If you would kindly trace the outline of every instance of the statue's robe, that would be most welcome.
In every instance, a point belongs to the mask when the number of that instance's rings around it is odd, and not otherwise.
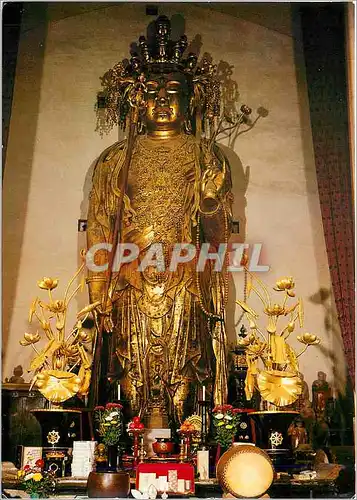
[[[120,242],[138,244],[140,253],[137,259],[125,265],[112,275],[110,298],[113,305],[114,330],[111,351],[112,358],[111,369],[121,380],[123,389],[135,409],[142,409],[150,399],[155,381],[160,380],[176,409],[187,398],[190,381],[210,379],[214,381],[214,398],[216,405],[225,402],[227,393],[226,336],[224,322],[210,322],[203,310],[222,315],[226,289],[224,272],[214,272],[212,261],[208,261],[204,272],[196,272],[196,259],[178,266],[176,272],[168,271],[174,243],[190,243],[198,246],[204,242],[211,242],[211,252],[228,239],[231,213],[231,183],[229,165],[220,149],[215,145],[215,166],[204,169],[202,165],[202,151],[194,136],[181,135],[171,140],[156,140],[141,135],[136,138],[129,168],[128,183],[124,199]],[[111,242],[120,193],[123,187],[122,167],[126,153],[126,141],[115,144],[101,154],[94,171],[87,225],[88,249],[97,243]],[[167,271],[159,273],[153,266],[140,273],[137,266],[153,243],[162,243]],[[89,272],[88,278],[91,302],[103,299],[105,272]],[[217,194],[217,209],[211,214],[204,214],[199,208],[210,182],[214,184]],[[108,255],[102,251],[96,254],[96,264],[108,262]],[[199,233],[197,238],[199,216]]]

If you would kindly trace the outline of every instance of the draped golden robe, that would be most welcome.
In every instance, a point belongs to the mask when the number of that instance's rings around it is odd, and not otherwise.
[[[158,140],[143,136],[137,136],[129,169],[128,184],[124,200],[124,209],[120,241],[139,245],[140,253],[136,260],[123,265],[118,272],[113,273],[110,292],[114,325],[111,351],[112,359],[111,370],[120,378],[123,389],[135,410],[142,410],[152,397],[154,388],[160,386],[165,393],[172,408],[180,408],[178,412],[182,414],[182,406],[187,397],[191,381],[214,380],[214,399],[216,404],[225,403],[227,393],[226,336],[224,321],[208,323],[205,311],[223,315],[223,306],[225,298],[225,272],[214,272],[212,262],[208,261],[204,272],[196,272],[196,260],[178,265],[176,272],[169,271],[172,248],[175,243],[190,243],[198,246],[203,242],[210,242],[214,252],[220,243],[227,243],[231,213],[231,183],[229,165],[219,148],[215,146],[214,163],[205,166],[200,145],[193,136],[183,134],[169,140]],[[119,195],[122,188],[122,167],[126,151],[126,142],[115,144],[102,153],[95,168],[88,217],[88,249],[96,243],[111,242]],[[140,272],[137,267],[147,251],[155,242],[163,245],[166,270],[160,272],[152,266]],[[105,284],[105,273],[89,271],[88,279],[91,301],[101,300]],[[210,215],[202,211],[202,200],[213,187],[218,207]],[[96,254],[96,264],[109,261],[105,251]]]

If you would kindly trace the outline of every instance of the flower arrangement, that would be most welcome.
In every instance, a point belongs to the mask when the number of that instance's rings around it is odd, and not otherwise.
[[[213,421],[215,432],[215,439],[218,444],[223,447],[228,447],[232,444],[237,428],[240,418],[239,409],[235,409],[233,406],[226,404],[228,405],[222,405],[216,406],[213,410]]]
[[[189,422],[186,419],[181,425],[178,432],[183,435],[192,435],[197,432],[197,430],[194,424]]]
[[[81,252],[82,264],[67,285],[64,295],[61,299],[55,299],[53,292],[57,287],[60,280],[46,276],[37,282],[38,287],[42,290],[47,292],[47,300],[41,300],[37,296],[30,307],[28,320],[31,325],[35,319],[42,332],[30,333],[25,333],[23,339],[19,341],[22,346],[31,346],[35,354],[30,364],[29,371],[33,372],[31,387],[34,385],[43,395],[47,399],[55,404],[62,403],[76,394],[82,397],[88,394],[91,376],[91,356],[89,352],[93,340],[90,332],[82,326],[89,314],[93,312],[98,306],[99,302],[87,306],[78,313],[76,325],[72,328],[66,328],[66,322],[70,305],[79,291],[84,289],[85,253]],[[36,346],[42,339],[46,340],[45,346],[41,349]],[[75,280],[82,274],[81,284],[76,285]]]
[[[98,406],[94,408],[94,418],[97,423],[98,427],[97,429],[102,439],[102,441],[106,446],[117,445],[123,432],[122,404],[114,403],[107,403],[105,407],[103,406]]]
[[[47,498],[53,494],[55,490],[56,482],[54,474],[49,471],[44,471],[44,462],[42,459],[38,459],[33,467],[27,465],[22,469],[18,471],[18,480],[26,492],[32,497]]]

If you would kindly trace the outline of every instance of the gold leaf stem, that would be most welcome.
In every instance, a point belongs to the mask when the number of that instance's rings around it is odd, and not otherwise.
[[[33,349],[37,355],[38,356],[40,356],[40,353],[34,345],[35,344],[31,344],[31,345]],[[47,360],[46,358],[44,361],[44,362],[49,368],[50,366],[50,365]]]
[[[40,355],[39,351],[37,349],[34,345],[35,344],[31,344],[32,348],[33,348],[37,355]]]
[[[291,317],[292,316],[289,323],[294,322],[295,324],[295,322],[298,317],[298,312],[295,316],[294,318],[292,313]],[[280,334],[280,336],[283,336],[285,332],[288,328],[288,325],[286,325],[286,326],[282,331]],[[288,338],[292,332],[287,332],[289,333],[285,336],[285,340],[288,339]]]
[[[63,326],[61,329],[57,328],[58,334],[58,340],[61,342],[65,341],[64,340],[64,329],[65,325],[66,313],[63,313]],[[59,313],[56,313],[56,323],[59,323],[60,321],[60,317]]]
[[[77,277],[83,269],[85,265],[85,262],[82,263],[82,264],[76,272],[72,278],[69,282],[66,288],[64,298],[64,302],[66,303],[67,296],[69,292],[69,290],[72,284]],[[70,301],[69,299],[68,304]]]
[[[261,294],[257,289],[257,288],[252,285],[251,289],[254,291],[259,298],[263,304],[264,308],[268,306],[267,305],[263,298]]]
[[[42,329],[49,340],[52,340],[54,337],[51,327],[50,323],[48,321],[50,328],[49,332],[47,329],[42,328]],[[42,320],[37,313],[37,311],[34,312],[35,315],[42,327],[42,323],[47,323],[46,317],[44,315],[42,309],[41,310]]]
[[[304,314],[303,303],[301,297],[298,300],[299,306],[298,304],[299,322],[300,328],[302,328],[304,324]]]
[[[256,331],[261,335],[265,342],[269,342],[268,341],[266,337],[261,330],[257,327],[256,326]]]
[[[64,314],[64,323],[63,332],[65,331],[66,317],[67,316],[66,313],[68,306],[71,301],[76,294],[79,290],[81,288],[81,284],[79,284],[72,293],[69,298],[67,302],[66,301],[67,292],[69,288],[67,287],[65,298],[64,302],[65,302],[66,307],[66,311],[62,314]],[[83,268],[84,264],[85,263],[83,263],[79,271],[78,270],[75,276],[78,276],[80,270]],[[73,282],[74,277],[71,281]]]
[[[74,339],[72,339],[72,344],[76,338],[78,334],[79,330],[76,326],[75,328],[73,328],[71,332],[67,336],[64,341],[65,342],[67,342],[73,334],[74,337]],[[74,335],[75,331],[76,333],[76,335]]]
[[[301,356],[307,349],[309,346],[309,344],[307,344],[300,353],[296,355],[297,358]]]
[[[77,286],[70,296],[66,304],[66,309],[73,298],[79,290],[81,288],[81,284]]]
[[[268,292],[267,288],[261,280],[255,276],[249,271],[247,267],[244,268],[251,278],[253,283],[253,280],[255,280],[261,287],[265,295],[267,303],[269,308],[271,305],[269,292]],[[265,302],[261,299],[264,305],[266,306]],[[256,291],[255,287],[254,290]]]
[[[287,301],[288,295],[286,291],[285,294],[285,295],[282,307],[283,307],[284,310],[285,308],[285,306]]]
[[[80,364],[81,359],[78,359],[74,365],[68,370],[68,373],[72,371],[78,364],[79,362]]]

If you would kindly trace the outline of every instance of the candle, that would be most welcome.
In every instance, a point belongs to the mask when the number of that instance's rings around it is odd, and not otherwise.
[[[205,392],[206,390],[204,385],[203,387],[203,395],[202,398],[204,402],[205,400]]]
[[[118,384],[117,389],[117,398],[119,402],[121,398],[121,389],[120,384]]]

